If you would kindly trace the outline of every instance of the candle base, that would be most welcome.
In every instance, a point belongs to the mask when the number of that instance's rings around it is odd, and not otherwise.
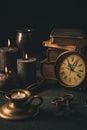
[[[39,112],[39,108],[34,106],[30,106],[29,108],[23,107],[17,107],[14,103],[10,102],[9,102],[5,104],[0,108],[0,117],[6,119],[12,120],[16,120],[28,118],[32,118],[36,116]],[[8,110],[8,114],[7,112]]]

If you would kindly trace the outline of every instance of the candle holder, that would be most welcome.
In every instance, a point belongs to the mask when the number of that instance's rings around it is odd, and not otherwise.
[[[43,102],[43,98],[41,96],[37,95],[31,96],[31,92],[29,90],[25,89],[16,89],[8,91],[5,95],[5,98],[8,99],[8,102],[1,107],[0,110],[0,117],[4,118],[5,119],[14,119],[12,120],[18,119],[22,119],[30,117],[35,117],[39,112],[39,108],[40,106]],[[37,100],[36,102],[35,104],[35,100]]]

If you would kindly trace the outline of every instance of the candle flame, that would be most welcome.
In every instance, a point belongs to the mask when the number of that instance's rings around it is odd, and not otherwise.
[[[22,33],[19,33],[18,41],[20,42],[22,38]]]
[[[9,72],[8,71],[7,67],[5,67],[5,73]]]
[[[10,46],[10,39],[8,39],[8,49]]]
[[[20,92],[18,92],[18,96],[20,96]]]
[[[24,59],[25,57],[25,60],[29,59],[28,54],[26,52]]]

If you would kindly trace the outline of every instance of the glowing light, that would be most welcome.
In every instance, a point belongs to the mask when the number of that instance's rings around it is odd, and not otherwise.
[[[10,96],[14,99],[21,99],[26,97],[26,94],[22,92],[18,91],[17,93],[14,93]]]
[[[8,49],[10,46],[10,39],[8,39]]]
[[[24,58],[25,60],[29,59],[28,54],[26,53]]]
[[[19,33],[18,41],[20,42],[22,38],[22,33]]]
[[[32,30],[29,29],[26,31],[30,32]]]
[[[8,70],[6,66],[5,69],[5,73],[8,73]]]
[[[18,96],[20,96],[20,94],[22,93],[18,92]]]

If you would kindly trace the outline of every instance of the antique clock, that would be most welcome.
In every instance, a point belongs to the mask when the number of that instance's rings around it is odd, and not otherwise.
[[[85,81],[86,77],[87,70],[86,67],[86,62],[84,56],[78,52],[74,51],[66,51],[60,55],[57,59],[55,65],[55,72],[58,82],[64,86],[64,87],[73,88],[74,88],[80,85]]]

